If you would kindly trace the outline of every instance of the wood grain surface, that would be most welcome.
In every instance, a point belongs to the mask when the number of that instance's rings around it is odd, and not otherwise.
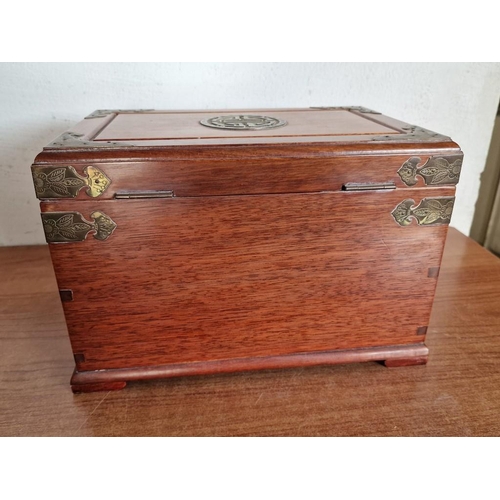
[[[111,184],[101,197],[91,199],[83,188],[75,199],[57,199],[40,203],[44,218],[52,222],[71,211],[81,220],[101,211],[119,228],[105,242],[89,238],[81,244],[48,238],[59,288],[71,299],[63,302],[77,370],[72,381],[83,389],[83,372],[132,369],[136,379],[139,372],[198,374],[277,365],[270,362],[282,354],[285,366],[312,365],[312,358],[303,362],[307,353],[336,364],[346,357],[340,351],[369,348],[355,359],[376,359],[374,349],[391,347],[392,364],[406,364],[427,359],[424,343],[436,282],[434,271],[439,268],[447,227],[401,227],[391,214],[424,203],[426,198],[453,197],[455,180],[443,173],[451,186],[425,185],[422,174],[413,183],[400,170],[411,176],[428,161],[461,161],[461,149],[447,137],[359,108],[326,108],[259,110],[243,114],[272,115],[283,121],[281,128],[262,130],[230,130],[203,127],[202,120],[222,114],[211,110],[187,112],[142,110],[95,112],[51,144],[35,159],[35,183],[39,188],[49,186],[43,196],[64,195],[63,171],[57,168],[68,161],[82,175],[86,175],[91,153]],[[374,191],[373,182],[389,189]],[[57,239],[67,238],[61,225]],[[354,183],[360,192],[346,192]],[[160,199],[159,190],[170,199]]]
[[[150,111],[134,113],[107,113],[81,121],[45,148],[35,161],[40,162],[112,159],[116,161],[133,159],[176,158],[183,157],[193,159],[199,156],[230,157],[303,156],[326,156],[352,150],[354,145],[359,152],[379,150],[383,152],[460,149],[450,138],[380,114],[355,110],[298,108],[300,109],[183,111]],[[262,131],[237,131],[211,129],[199,124],[197,120],[211,116],[243,113],[278,115],[289,123],[284,127]]]
[[[231,130],[206,127],[198,122],[218,116],[226,116],[234,113],[195,112],[189,113],[145,113],[119,114],[104,128],[94,137],[94,141],[132,141],[153,140],[190,139],[194,141],[203,138],[238,138],[263,137],[268,138],[294,136],[307,136],[366,135],[400,134],[402,130],[396,130],[370,120],[370,114],[363,116],[344,110],[331,111],[315,110],[287,111],[276,110],[268,112],[261,110],[256,110],[247,114],[256,115],[267,115],[286,122],[285,126],[263,130]]]
[[[172,379],[129,383],[125,391],[74,395],[68,384],[74,365],[48,249],[44,247],[0,248],[0,436],[40,435],[87,436],[118,435],[184,436],[201,435],[336,435],[341,436],[364,435],[399,436],[483,435],[498,436],[500,429],[500,260],[455,230],[450,228],[426,342],[431,351],[427,366],[413,366],[388,369],[377,363],[366,363]]]
[[[125,191],[170,190],[178,197],[191,196],[312,192],[341,190],[345,183],[393,183],[399,189],[410,188],[401,179],[397,172],[413,155],[390,154],[380,155],[373,154],[357,156],[341,156],[325,158],[275,158],[235,159],[187,160],[128,162],[92,162],[92,165],[100,169],[111,181],[109,187],[97,199],[91,198],[83,188],[75,199],[94,202],[105,199],[113,199],[116,194]],[[424,165],[430,157],[445,157],[451,162],[463,156],[460,150],[444,154],[422,151],[416,156],[421,159],[419,166]],[[71,165],[81,175],[85,177],[84,169],[90,163],[72,161]],[[416,176],[416,183],[412,188],[425,186],[422,176]],[[53,163],[53,169],[57,169],[61,164]]]
[[[42,212],[78,211],[88,218],[93,209],[106,213],[118,226],[105,242],[90,237],[84,242],[49,245],[60,289],[72,289],[74,300],[63,303],[74,353],[82,356],[77,362],[77,371],[110,369],[258,357],[370,347],[408,345],[424,341],[437,279],[429,276],[429,269],[440,266],[447,226],[399,226],[390,213],[403,199],[412,198],[417,205],[430,192],[437,197],[454,195],[454,187],[441,188],[380,191],[130,200],[106,200],[93,203],[74,201],[42,202]]]

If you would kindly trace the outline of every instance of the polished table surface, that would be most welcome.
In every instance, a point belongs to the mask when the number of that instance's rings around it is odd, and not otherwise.
[[[277,435],[320,436],[463,436],[500,434],[500,260],[454,229],[450,229],[447,241],[426,343],[431,350],[428,365],[388,369],[375,362],[355,364],[134,382],[121,391],[73,395],[68,384],[74,364],[47,246],[0,248],[0,436],[137,436]]]

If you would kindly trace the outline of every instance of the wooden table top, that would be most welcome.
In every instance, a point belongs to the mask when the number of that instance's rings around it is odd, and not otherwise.
[[[437,289],[437,294],[426,342],[430,350],[429,365],[388,369],[377,363],[367,363],[137,382],[130,382],[123,391],[73,395],[68,384],[74,365],[49,254],[45,246],[0,248],[0,436],[131,436],[280,435],[325,436],[466,436],[479,435],[498,436],[500,432],[500,260],[454,229],[450,229]]]

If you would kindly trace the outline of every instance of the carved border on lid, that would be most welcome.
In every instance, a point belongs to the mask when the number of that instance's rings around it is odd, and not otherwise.
[[[394,134],[371,136],[370,137],[359,141],[359,143],[367,143],[376,142],[383,143],[388,142],[403,143],[426,142],[447,142],[452,140],[447,136],[424,129],[420,127],[406,127],[409,133],[403,134]],[[140,145],[126,142],[100,141],[83,140],[84,134],[80,134],[72,132],[65,132],[48,145],[43,149],[76,148],[105,148],[136,147],[140,147]]]
[[[85,119],[98,118],[102,118],[107,116],[111,114],[131,114],[136,113],[151,112],[155,109],[100,109],[95,111],[89,115],[85,117]]]
[[[412,125],[407,127],[401,127],[407,133],[403,134],[392,134],[372,136],[370,137],[369,142],[394,142],[409,143],[417,141],[436,142],[442,142],[451,141],[450,137],[434,132],[424,128]]]
[[[406,133],[400,134],[392,134],[371,136],[367,141],[370,142],[396,142],[409,143],[420,140],[425,140],[431,142],[438,142],[451,140],[449,137],[415,125],[410,125],[400,128]],[[310,109],[317,110],[342,110],[361,113],[381,115],[381,113],[362,106],[326,107],[310,107]]]
[[[99,148],[105,148],[129,146],[133,146],[133,144],[124,142],[102,141],[83,140],[84,134],[80,134],[72,132],[65,132],[48,145],[46,148],[80,148],[84,147]]]
[[[344,106],[346,107],[338,106],[334,106],[330,107],[326,106],[321,106],[317,107],[310,107],[310,109],[315,110],[341,110],[358,112],[362,113],[377,114],[383,114],[381,113],[362,106]]]

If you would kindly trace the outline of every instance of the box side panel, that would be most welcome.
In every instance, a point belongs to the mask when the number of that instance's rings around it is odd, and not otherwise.
[[[454,188],[414,189],[402,191],[206,197],[147,200],[110,200],[97,203],[60,201],[42,203],[42,211],[58,234],[51,238],[56,241],[72,227],[78,238],[88,236],[85,241],[49,245],[60,289],[72,289],[73,299],[63,304],[79,371],[314,352],[329,350],[422,343],[431,309],[444,242]]]

